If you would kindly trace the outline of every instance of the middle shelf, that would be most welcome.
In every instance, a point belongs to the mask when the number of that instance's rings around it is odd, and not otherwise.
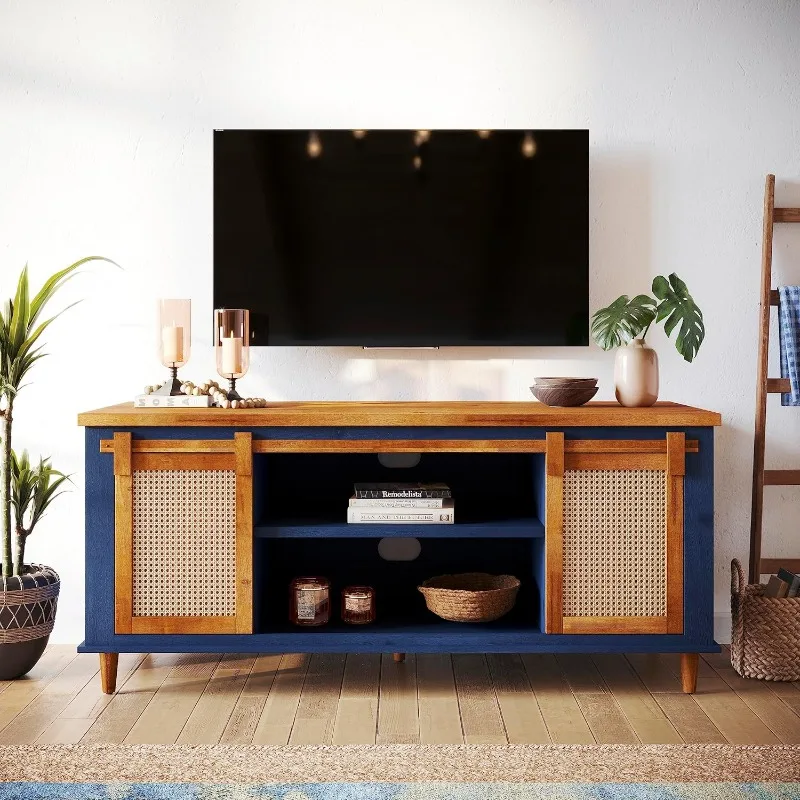
[[[544,525],[536,516],[494,520],[457,522],[453,524],[397,523],[376,524],[350,523],[329,520],[305,519],[270,520],[264,524],[254,525],[254,537],[259,538],[374,538],[397,537],[434,538],[540,538],[544,536]]]

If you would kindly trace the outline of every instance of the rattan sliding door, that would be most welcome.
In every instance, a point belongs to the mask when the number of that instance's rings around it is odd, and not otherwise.
[[[546,545],[547,573],[545,630],[549,633],[683,633],[683,486],[686,442],[684,433],[668,433],[665,440],[620,442],[616,452],[610,452],[606,442],[581,441],[579,450],[571,441],[565,450],[564,433],[548,433],[546,456]]]
[[[132,440],[130,433],[115,433],[113,442],[115,487],[115,633],[252,633],[252,442],[250,433],[237,433],[227,442]]]

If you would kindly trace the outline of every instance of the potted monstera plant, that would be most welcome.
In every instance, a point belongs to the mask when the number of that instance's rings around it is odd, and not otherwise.
[[[0,542],[2,568],[0,578],[0,680],[12,679],[25,674],[34,666],[44,651],[54,624],[60,583],[57,573],[47,566],[25,563],[25,545],[28,538],[62,488],[68,477],[52,467],[48,458],[41,458],[34,464],[25,450],[19,456],[13,451],[11,438],[14,408],[34,364],[44,357],[42,335],[61,312],[49,317],[44,314],[48,304],[58,290],[87,261],[108,259],[93,255],[80,260],[51,276],[34,296],[30,296],[27,266],[21,271],[14,296],[8,300],[0,313]]]
[[[674,272],[667,278],[658,275],[652,282],[652,296],[641,294],[631,299],[623,294],[610,305],[595,312],[592,318],[591,330],[593,338],[603,350],[617,349],[614,373],[616,399],[623,405],[631,407],[651,406],[657,401],[659,386],[658,358],[656,352],[646,344],[645,337],[653,322],[664,322],[665,333],[670,336],[677,327],[676,348],[687,362],[692,362],[704,340],[705,330],[702,312],[694,301],[685,283]]]

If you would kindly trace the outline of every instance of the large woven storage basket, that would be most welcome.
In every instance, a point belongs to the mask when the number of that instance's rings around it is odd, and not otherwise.
[[[493,575],[485,573],[463,573],[454,575],[442,575],[424,581],[418,588],[424,596],[428,609],[443,619],[456,622],[489,622],[500,618],[510,611],[514,606],[520,582],[516,577],[508,575]]]
[[[735,559],[731,563],[732,570],[731,593],[732,627],[731,662],[735,670],[744,677],[776,681],[800,681],[800,597],[786,598],[764,597],[765,586],[758,584],[746,585],[741,563]]]

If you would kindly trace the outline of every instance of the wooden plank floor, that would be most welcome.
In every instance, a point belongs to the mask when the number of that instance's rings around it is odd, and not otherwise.
[[[97,655],[75,655],[72,647],[51,646],[32,673],[20,681],[0,683],[0,744],[93,742],[230,744],[516,743],[677,743],[800,744],[800,685],[744,680],[732,670],[727,652],[702,657],[697,695],[684,695],[680,690],[678,657],[657,655],[411,655],[400,665],[388,655],[219,655],[120,655],[118,693],[108,697],[100,691]]]

